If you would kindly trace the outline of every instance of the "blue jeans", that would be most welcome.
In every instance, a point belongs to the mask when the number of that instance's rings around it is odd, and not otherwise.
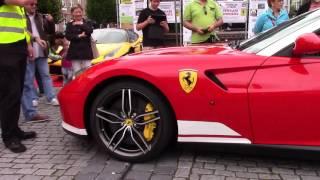
[[[28,61],[27,64],[25,76],[24,86],[23,89],[23,93],[21,101],[22,109],[24,116],[26,120],[27,121],[33,118],[33,116],[37,114],[37,109],[33,106],[32,101],[36,96],[35,91],[34,82],[35,62],[31,61]]]
[[[37,111],[35,107],[33,107],[32,100],[37,99],[36,90],[34,85],[35,75],[35,67],[37,67],[42,80],[43,85],[44,89],[44,92],[49,102],[54,98],[55,98],[54,90],[52,85],[52,81],[49,72],[49,70],[47,62],[47,58],[38,58],[34,61],[28,61],[26,71],[24,85],[22,99],[22,110],[26,120],[30,120],[33,116],[37,114]]]
[[[50,78],[49,68],[47,60],[47,58],[36,58],[34,62],[33,75],[33,79],[34,81],[35,68],[37,68],[41,78],[43,87],[44,89],[44,93],[46,97],[48,102],[50,102],[54,97],[55,99],[55,94],[51,77]],[[35,88],[34,89],[35,93],[34,94],[37,92]],[[38,99],[36,95],[34,99]]]

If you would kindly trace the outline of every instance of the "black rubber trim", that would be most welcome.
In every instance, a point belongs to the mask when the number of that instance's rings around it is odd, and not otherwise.
[[[228,90],[226,86],[216,77],[214,73],[210,71],[206,71],[205,73],[207,77],[211,80],[217,85],[223,89],[226,90]]]

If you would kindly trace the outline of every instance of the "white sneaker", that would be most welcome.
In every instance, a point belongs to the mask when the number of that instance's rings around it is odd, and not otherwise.
[[[50,102],[46,103],[54,106],[59,106],[59,103],[57,99],[55,98],[53,98]]]
[[[32,105],[35,107],[37,107],[39,103],[38,100],[32,100]]]

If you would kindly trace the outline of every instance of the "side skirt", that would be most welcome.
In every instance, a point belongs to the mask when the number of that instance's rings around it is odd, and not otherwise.
[[[230,143],[251,144],[252,142],[248,139],[243,137],[238,133],[232,129],[225,125],[219,122],[196,121],[178,120],[178,142],[193,142],[216,143]]]

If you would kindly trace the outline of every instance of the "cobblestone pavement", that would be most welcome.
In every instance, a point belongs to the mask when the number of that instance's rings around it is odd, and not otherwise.
[[[28,179],[33,180],[41,179],[46,180],[57,179],[65,180],[72,179],[89,180],[93,179],[110,180],[116,179],[137,180],[167,180],[171,179],[180,180],[208,180],[261,179],[320,180],[320,152],[313,151],[283,150],[272,148],[245,146],[218,145],[198,144],[177,144],[177,147],[172,147],[158,158],[149,162],[138,164],[134,164],[118,161],[111,158],[93,143],[86,139],[80,139],[72,136],[65,133],[60,126],[61,118],[58,107],[46,105],[42,102],[38,110],[43,114],[47,114],[51,117],[51,121],[43,123],[21,123],[23,130],[35,130],[38,134],[38,138],[24,142],[28,149],[25,153],[19,154],[15,154],[5,149],[3,144],[0,142],[0,180]]]

